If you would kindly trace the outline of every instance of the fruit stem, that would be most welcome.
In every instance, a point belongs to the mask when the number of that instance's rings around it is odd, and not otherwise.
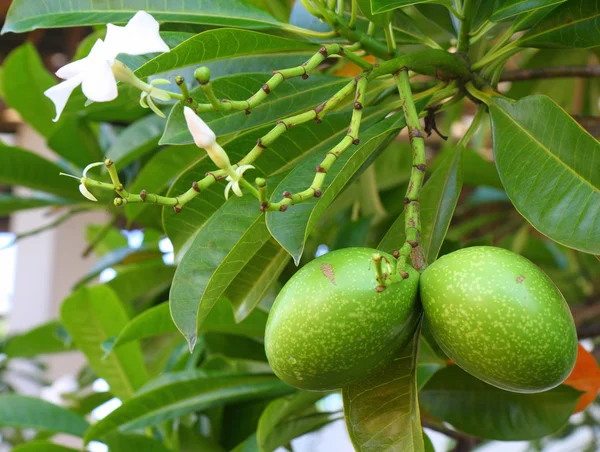
[[[400,249],[397,270],[403,272],[410,254],[413,267],[418,271],[424,270],[426,263],[422,248],[420,244],[421,236],[421,227],[419,198],[425,174],[426,164],[424,145],[424,135],[413,99],[407,67],[401,69],[394,74],[408,129],[412,151],[412,168],[407,192],[404,199],[405,207],[405,232],[406,240]]]

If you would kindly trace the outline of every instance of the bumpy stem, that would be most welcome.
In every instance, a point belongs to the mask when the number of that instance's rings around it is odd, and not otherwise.
[[[419,197],[423,183],[426,167],[426,163],[424,147],[424,136],[412,95],[407,69],[403,68],[395,75],[409,133],[410,141],[413,153],[412,166],[408,189],[404,199],[405,207],[405,231],[406,241],[399,250],[398,271],[404,271],[409,254],[411,255],[413,267],[420,272],[426,265],[420,242],[421,236],[421,230]]]

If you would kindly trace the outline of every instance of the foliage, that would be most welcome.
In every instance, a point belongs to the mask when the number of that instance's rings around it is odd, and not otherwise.
[[[4,102],[43,137],[58,157],[54,162],[19,147],[0,145],[0,184],[31,189],[31,195],[0,194],[0,214],[49,206],[57,224],[82,211],[109,210],[111,222],[89,228],[87,239],[99,262],[62,304],[59,318],[6,340],[0,356],[0,425],[4,440],[22,450],[72,450],[49,442],[56,432],[105,443],[114,451],[141,450],[272,451],[342,418],[341,410],[328,411],[320,401],[331,394],[300,391],[278,380],[266,360],[263,341],[269,309],[282,286],[301,267],[325,250],[361,245],[396,254],[398,273],[377,279],[384,290],[407,264],[421,271],[440,256],[471,245],[496,245],[523,255],[543,269],[560,288],[575,314],[580,337],[600,337],[588,313],[600,300],[600,143],[582,125],[599,124],[599,0],[486,1],[482,0],[296,0],[243,0],[180,2],[88,2],[37,2],[13,0],[2,32],[24,33],[40,28],[98,26],[80,45],[75,59],[87,56],[107,23],[125,23],[143,8],[157,19],[169,53],[121,52],[117,63],[134,71],[120,79],[116,99],[86,105],[87,92],[76,89],[57,123],[52,103],[43,93],[56,83],[32,44],[20,45],[4,61],[0,86]],[[349,435],[357,451],[431,451],[423,426],[441,431],[465,448],[484,440],[545,440],[570,432],[569,416],[593,403],[600,385],[600,371],[593,356],[581,350],[575,372],[559,387],[537,394],[513,394],[488,385],[448,362],[425,322],[410,342],[381,372],[340,389]],[[8,376],[12,360],[76,350],[88,358],[76,391],[63,397],[64,406],[14,393]],[[184,108],[192,108],[216,136],[199,150],[197,136],[189,130]],[[83,417],[114,396],[123,404],[98,423]],[[145,231],[141,249],[130,249],[117,227]],[[176,265],[167,264],[157,242],[167,237],[174,246]],[[116,279],[97,285],[94,278],[108,266],[117,269]],[[92,393],[91,381],[101,377],[110,385],[109,393]],[[225,197],[221,180],[227,178],[244,195]],[[62,172],[75,173],[87,202]],[[23,431],[35,429],[36,440],[25,444]]]

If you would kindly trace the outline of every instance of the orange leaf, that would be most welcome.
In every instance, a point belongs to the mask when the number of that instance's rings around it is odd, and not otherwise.
[[[348,63],[340,69],[336,71],[334,75],[339,76],[345,76],[352,77],[361,74],[362,69],[356,65],[352,63]],[[366,61],[372,64],[376,63],[375,56],[369,55],[362,58]]]
[[[579,344],[577,360],[574,368],[572,372],[563,384],[569,385],[583,392],[576,407],[575,412],[581,412],[594,401],[600,388],[600,369],[594,357]]]

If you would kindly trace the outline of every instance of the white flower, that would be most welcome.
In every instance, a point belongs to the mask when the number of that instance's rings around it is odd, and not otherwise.
[[[198,147],[206,150],[209,156],[215,165],[221,169],[225,170],[228,174],[233,171],[228,155],[225,151],[216,141],[216,135],[204,121],[190,108],[186,106],[184,109],[184,114],[188,128],[193,138],[195,143]]]
[[[104,162],[96,162],[92,163],[85,167],[82,177],[80,178],[76,176],[64,173],[60,173],[60,175],[70,177],[76,179],[80,181],[79,190],[83,196],[91,201],[98,202],[97,198],[87,189],[86,185],[87,177],[87,173],[91,168],[99,166],[104,165]]]
[[[43,93],[54,102],[57,114],[53,121],[58,120],[72,92],[77,86],[82,85],[83,94],[91,101],[102,102],[111,101],[117,97],[117,80],[132,84],[140,89],[147,90],[149,85],[136,78],[132,71],[116,59],[117,55],[121,53],[132,55],[139,55],[154,52],[168,52],[169,48],[159,35],[159,24],[152,16],[143,11],[139,11],[124,27],[108,24],[105,40],[97,40],[87,57],[68,64],[57,71],[56,75],[65,80],[59,84],[48,89]]]
[[[229,191],[231,190],[240,198],[243,194],[239,185],[240,181],[243,177],[244,172],[249,169],[253,169],[255,167],[252,165],[242,165],[234,170],[234,174],[231,174],[225,179],[230,182],[227,185],[225,189],[225,198],[228,199],[229,195]]]

